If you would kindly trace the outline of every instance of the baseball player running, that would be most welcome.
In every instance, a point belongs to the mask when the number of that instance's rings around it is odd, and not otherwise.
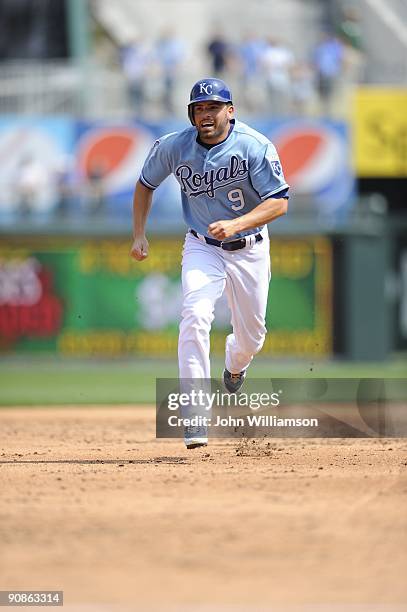
[[[262,347],[266,335],[265,319],[270,273],[268,224],[287,212],[288,189],[276,149],[266,137],[235,118],[231,92],[222,80],[207,77],[194,84],[190,96],[188,115],[192,126],[182,131],[166,135],[156,141],[147,158],[136,186],[133,205],[134,237],[131,254],[138,262],[147,258],[149,246],[145,233],[145,229],[154,191],[171,172],[180,184],[184,220],[188,227],[183,250],[182,269],[183,304],[178,346],[180,379],[210,379],[209,338],[215,303],[226,289],[231,315],[232,333],[227,337],[223,378],[226,389],[233,394],[242,386],[248,366]],[[203,428],[186,427],[184,432],[187,449],[207,445],[207,431]]]

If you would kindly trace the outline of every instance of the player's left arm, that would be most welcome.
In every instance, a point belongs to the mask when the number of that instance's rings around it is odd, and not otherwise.
[[[288,201],[286,197],[276,198],[271,197],[262,202],[256,207],[249,212],[235,219],[229,220],[220,220],[209,225],[208,230],[213,237],[219,240],[223,240],[229,238],[238,233],[265,225],[286,214],[288,207]]]
[[[251,184],[259,196],[259,204],[247,213],[230,220],[219,220],[209,225],[208,230],[210,234],[219,240],[227,239],[238,233],[268,224],[287,213],[288,201],[287,193],[289,186],[286,182],[278,154],[273,144],[269,141],[261,146],[255,145],[251,148],[249,155],[249,172]]]

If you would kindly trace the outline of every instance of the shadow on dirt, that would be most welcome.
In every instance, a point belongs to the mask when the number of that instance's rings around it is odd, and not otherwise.
[[[82,465],[115,464],[119,465],[138,464],[191,464],[185,457],[169,457],[163,456],[161,457],[156,457],[149,459],[133,459],[129,460],[117,459],[60,459],[54,460],[50,459],[20,460],[1,460],[0,465],[7,464],[56,464],[75,464]]]

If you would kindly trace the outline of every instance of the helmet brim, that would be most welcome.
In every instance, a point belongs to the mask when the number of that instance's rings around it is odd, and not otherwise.
[[[230,98],[226,98],[219,96],[215,95],[207,96],[209,95],[204,95],[200,97],[196,97],[194,100],[189,101],[188,106],[189,106],[196,103],[208,101],[216,101],[224,103],[232,103],[232,101]]]

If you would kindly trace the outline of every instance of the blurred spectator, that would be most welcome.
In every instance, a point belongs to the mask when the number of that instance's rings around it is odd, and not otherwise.
[[[343,67],[344,51],[343,45],[334,34],[328,33],[323,33],[321,40],[314,49],[313,54],[313,63],[316,74],[318,92],[321,100],[323,111],[328,114],[332,114],[332,104],[342,72]]]
[[[339,39],[343,42],[345,47],[344,52],[344,66],[346,79],[351,83],[361,82],[363,79],[363,73],[365,61],[363,39],[363,34],[359,14],[353,7],[345,7],[340,20],[337,26],[337,31]]]
[[[163,31],[156,44],[156,55],[163,81],[164,89],[164,95],[162,98],[165,103],[163,105],[164,111],[172,113],[174,110],[174,102],[173,95],[177,76],[181,64],[184,59],[186,50],[184,42],[175,36],[172,30],[168,29]]]
[[[294,65],[291,72],[292,84],[291,89],[292,105],[292,109],[295,114],[300,116],[309,114],[311,104],[314,98],[315,91],[314,82],[314,74],[311,66],[305,62],[300,61]]]
[[[145,82],[151,58],[151,53],[145,42],[140,38],[135,38],[127,45],[121,49],[121,57],[123,70],[127,80],[129,97],[131,106],[135,113],[139,114],[143,114],[145,99]]]
[[[284,115],[289,111],[291,94],[291,72],[294,65],[294,56],[292,51],[281,43],[274,39],[270,38],[262,56],[262,64],[266,79],[271,107],[271,112],[275,115]]]
[[[30,155],[28,155],[21,160],[17,173],[16,180],[17,208],[20,215],[26,216],[43,208],[50,182],[49,172],[46,166],[38,159]]]
[[[230,46],[224,35],[221,31],[217,31],[207,45],[207,50],[211,63],[211,74],[216,77],[221,78],[223,75],[227,66],[230,50]]]
[[[56,206],[55,211],[56,215],[63,217],[67,215],[72,206],[75,195],[73,167],[74,159],[68,156],[67,156],[60,159],[59,163],[56,169]]]
[[[92,159],[87,171],[87,181],[85,188],[86,207],[89,213],[94,214],[99,214],[105,211],[106,205],[105,180],[104,181],[107,169],[106,160],[100,156],[96,158]]]
[[[261,61],[266,45],[265,41],[252,32],[247,32],[237,49],[237,54],[240,61],[240,70],[243,81],[243,86],[244,103],[248,110],[252,111],[256,110],[252,102],[256,99],[253,95],[253,91],[256,87],[256,82],[260,74]]]
[[[359,14],[353,7],[345,7],[343,11],[342,16],[337,28],[338,36],[344,43],[359,51],[363,50],[362,31]]]

